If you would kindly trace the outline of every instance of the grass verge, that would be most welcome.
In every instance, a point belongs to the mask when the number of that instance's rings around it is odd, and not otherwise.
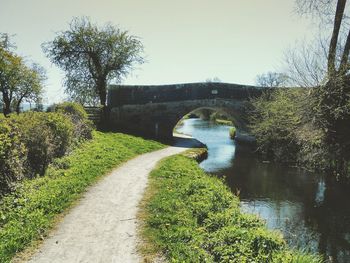
[[[74,201],[78,199],[85,190],[99,178],[115,167],[137,155],[151,151],[163,148],[162,144],[127,135],[116,133],[108,133],[94,132],[92,140],[82,144],[71,155],[56,160],[48,169],[44,176],[31,180],[27,180],[20,184],[14,192],[6,196],[1,200],[0,207],[0,262],[9,262],[14,255],[28,246],[33,242],[43,237],[53,225],[56,217],[71,205]]]
[[[240,212],[238,198],[234,196],[221,180],[206,174],[197,164],[194,160],[182,155],[177,155],[166,159],[159,164],[158,168],[151,173],[149,185],[141,205],[139,216],[143,224],[140,231],[144,241],[140,248],[146,262],[151,262],[155,256],[161,254],[170,262],[252,262],[296,262],[323,262],[318,256],[290,250],[287,246],[280,233],[267,230],[264,223],[258,217]]]
[[[233,122],[228,120],[219,119],[215,119],[215,123],[219,125],[222,125],[233,126]]]

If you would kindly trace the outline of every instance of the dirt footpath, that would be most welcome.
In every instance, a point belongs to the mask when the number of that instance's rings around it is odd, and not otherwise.
[[[146,187],[148,174],[153,170],[158,161],[168,156],[176,154],[194,146],[191,140],[183,139],[178,145],[182,147],[169,147],[165,149],[139,156],[127,162],[113,171],[85,193],[81,201],[74,207],[42,245],[29,262],[41,262],[45,263],[60,262],[104,262],[127,263],[140,262],[141,258],[137,255],[136,250],[138,239],[136,235],[137,231],[136,218],[137,208]]]

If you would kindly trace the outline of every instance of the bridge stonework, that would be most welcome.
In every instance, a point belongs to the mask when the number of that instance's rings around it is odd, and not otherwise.
[[[197,83],[166,85],[150,86],[121,86],[123,85],[110,86],[108,93],[109,123],[112,127],[122,131],[155,138],[168,139],[172,138],[173,130],[177,123],[183,116],[196,109],[206,108],[224,112],[234,121],[237,131],[237,140],[246,141],[252,141],[253,139],[249,134],[247,126],[247,116],[246,109],[249,104],[248,98],[260,96],[266,88],[234,84],[222,83],[213,83]]]

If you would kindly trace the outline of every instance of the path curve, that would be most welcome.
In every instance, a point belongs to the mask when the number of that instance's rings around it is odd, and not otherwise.
[[[88,189],[79,202],[64,218],[55,231],[45,240],[43,244],[29,261],[30,263],[65,262],[95,262],[135,263],[141,261],[140,256],[136,253],[137,239],[137,233],[136,216],[139,202],[140,202],[147,184],[147,178],[150,171],[154,169],[158,161],[168,156],[180,153],[189,148],[199,146],[197,141],[186,139],[181,139],[177,147],[172,146],[161,150],[141,155],[125,163],[117,168],[95,185]]]

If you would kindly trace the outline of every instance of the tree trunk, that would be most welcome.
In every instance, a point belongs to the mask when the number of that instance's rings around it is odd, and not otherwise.
[[[16,105],[16,113],[19,114],[20,112],[20,105],[22,101],[22,97],[21,99],[19,99]]]
[[[106,107],[106,98],[107,94],[106,96],[106,91],[104,88],[102,91],[101,89],[99,93],[100,97],[100,104],[104,107]]]
[[[106,105],[107,93],[107,89],[106,78],[100,78],[98,82],[97,89],[98,87],[98,92],[100,99],[100,103],[102,106],[102,116],[101,121],[103,127],[108,117],[107,107]]]
[[[329,78],[331,78],[335,76],[336,72],[335,64],[336,56],[336,52],[339,34],[340,29],[347,0],[338,0],[337,5],[334,22],[334,25],[331,39],[329,48],[328,59],[328,70]]]
[[[3,112],[4,116],[8,116],[11,112],[11,101],[8,97],[6,93],[5,95],[3,92]]]
[[[341,74],[346,74],[346,73],[349,68],[348,63],[350,47],[350,29],[347,36],[347,38],[346,43],[344,49],[341,61],[339,68],[340,75]]]

